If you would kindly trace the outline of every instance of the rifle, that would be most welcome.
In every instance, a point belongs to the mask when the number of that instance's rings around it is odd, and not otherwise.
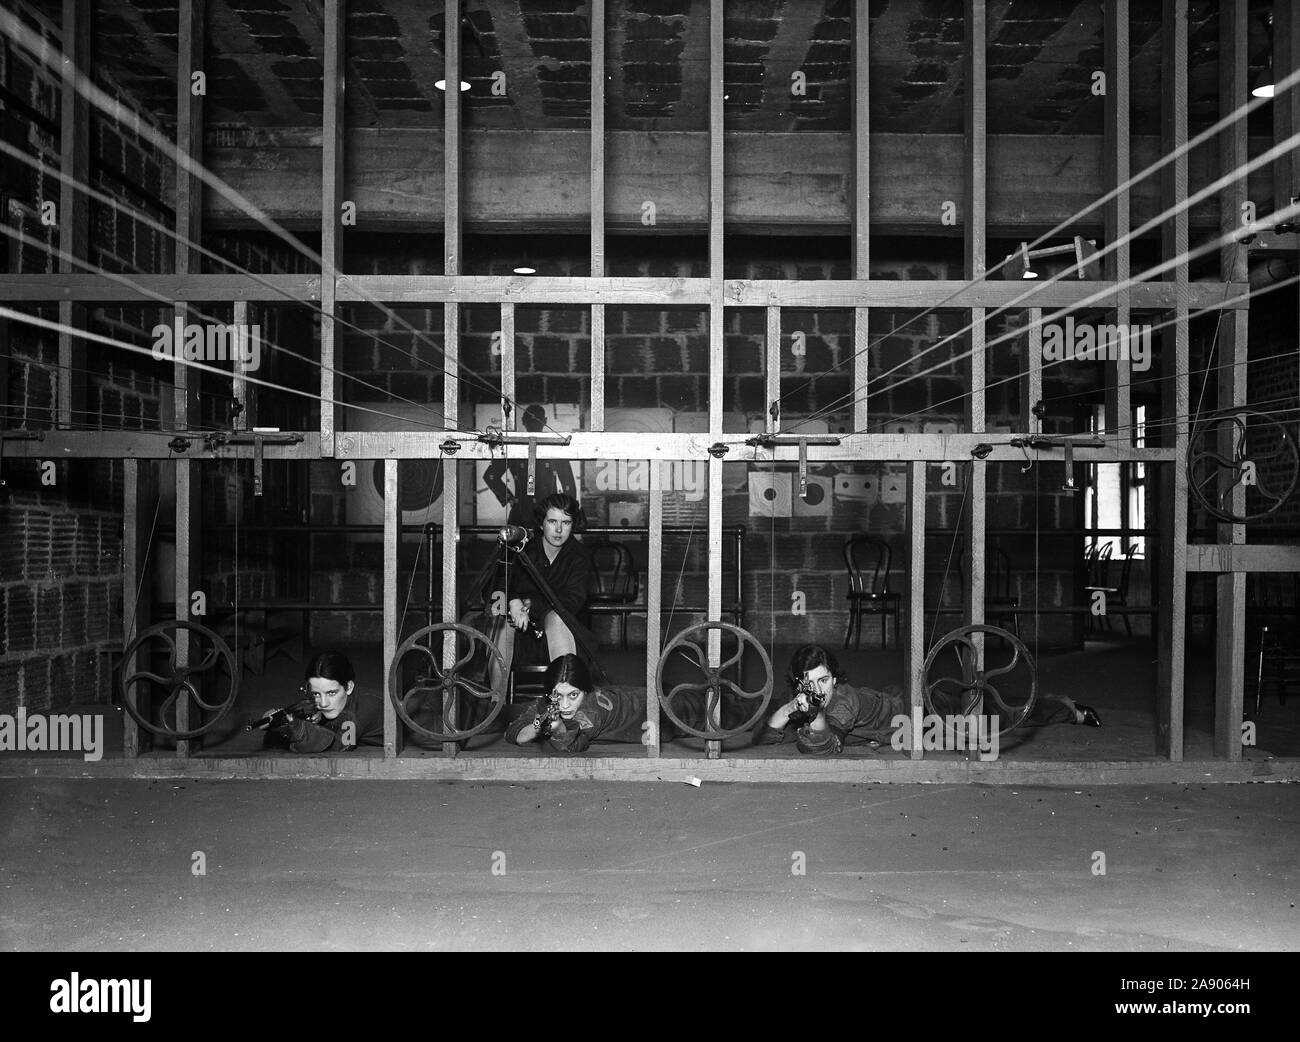
[[[544,700],[539,699],[539,707],[533,723],[537,739],[544,741],[550,737],[554,724],[559,718],[559,696],[553,691],[545,696]]]
[[[802,695],[808,703],[807,717],[809,722],[815,719],[824,706],[826,701],[825,697],[821,695],[813,683],[801,678],[797,683],[796,690],[796,695]]]
[[[248,724],[244,730],[249,731],[265,729],[277,729],[289,723],[295,719],[310,719],[318,714],[314,699],[305,699],[272,711],[261,718]]]

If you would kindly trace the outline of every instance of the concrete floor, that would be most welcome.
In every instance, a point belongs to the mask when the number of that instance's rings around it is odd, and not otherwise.
[[[1300,947],[1300,787],[1279,784],[1072,787],[724,784],[553,782],[535,784],[357,781],[74,780],[35,777],[0,781],[0,949],[25,951],[248,950],[746,949],[1119,951],[1294,950]],[[206,874],[194,875],[195,853],[204,855]]]

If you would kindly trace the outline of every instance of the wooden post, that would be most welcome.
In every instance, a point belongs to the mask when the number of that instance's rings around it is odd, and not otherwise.
[[[398,631],[400,623],[399,609],[398,554],[401,539],[400,522],[400,505],[398,489],[398,460],[390,458],[384,461],[383,607],[383,691],[384,755],[387,760],[400,756],[403,744],[402,726],[397,716],[392,698],[393,692],[387,691],[397,648],[403,636]],[[444,530],[444,546],[447,541]]]
[[[444,271],[447,276],[460,275],[462,233],[460,211],[460,0],[447,0],[444,25],[445,79],[444,102],[445,129],[444,146]],[[443,579],[443,622],[457,622],[458,473],[455,457],[444,454],[442,459],[443,481],[443,532],[442,555]],[[443,303],[444,333],[444,354],[443,401],[444,423],[451,430],[459,427],[459,381],[458,377],[460,312],[459,304],[453,299]],[[449,631],[443,638],[443,669],[450,671],[456,660],[456,635]],[[450,692],[444,696],[443,723],[448,731],[456,728],[456,693]],[[457,754],[456,742],[444,742],[442,751],[449,756]],[[502,350],[513,352],[513,340],[508,346],[503,339]]]
[[[500,322],[502,421],[502,431],[517,431],[520,419],[515,398],[516,388],[515,305],[507,301],[500,304]]]
[[[723,219],[724,152],[723,73],[723,14],[721,5],[711,5],[709,17],[709,132],[710,154],[709,190],[709,438],[714,444],[721,439],[723,422],[723,375],[725,365]],[[720,621],[722,601],[722,459],[711,457],[708,464],[708,533],[709,567],[708,620]],[[711,631],[708,641],[708,664],[716,669],[721,663],[721,633]],[[707,741],[705,754],[711,759],[721,756],[721,741]],[[709,722],[714,726],[720,725],[720,706]]]
[[[199,165],[203,159],[203,97],[192,90],[193,73],[204,70],[206,0],[199,0],[179,7],[177,86],[177,150]],[[200,528],[202,519],[200,465],[197,460],[185,458],[175,461],[175,616],[178,621],[189,619],[191,598],[201,580],[202,540]],[[176,273],[180,276],[198,275],[201,261],[195,245],[202,239],[202,182],[178,162],[176,174]],[[179,360],[175,363],[175,426],[181,430],[199,425],[199,397],[200,373]],[[188,699],[178,702],[177,727],[183,730],[199,722],[189,720]],[[199,740],[177,740],[176,756],[186,758],[199,749]],[[189,641],[177,638],[177,666],[189,666]],[[176,320],[184,326],[190,312],[186,304],[178,302],[175,307]],[[237,670],[241,659],[237,647],[233,650]]]
[[[1188,266],[1184,261],[1166,274],[1176,283],[1175,325],[1164,338],[1164,417],[1172,423],[1174,461],[1161,469],[1163,549],[1160,562],[1161,588],[1165,600],[1159,617],[1156,720],[1158,750],[1172,761],[1183,760],[1186,617],[1186,582],[1188,494],[1185,465],[1188,438],[1189,382],[1189,339]],[[1164,82],[1162,101],[1163,144],[1166,155],[1187,143],[1187,65],[1188,49],[1187,0],[1163,0]],[[1188,163],[1185,153],[1164,169],[1162,203],[1167,208],[1187,199]],[[1189,239],[1188,218],[1185,210],[1162,225],[1163,251],[1166,261],[1186,253]]]
[[[591,98],[590,183],[591,234],[590,243],[590,275],[593,279],[605,276],[605,77],[605,0],[591,0]],[[604,430],[605,424],[605,353],[606,313],[604,305],[597,303],[591,309],[590,366],[590,409],[589,428],[594,431]]]
[[[965,277],[970,281],[984,278],[987,252],[986,217],[987,148],[986,15],[984,0],[966,0],[965,39],[965,122],[966,152]],[[984,623],[985,581],[985,536],[987,469],[983,460],[971,460],[970,485],[964,535],[968,576],[964,614],[967,624],[974,625]],[[970,433],[983,433],[985,426],[986,345],[985,308],[972,308],[971,313],[969,386],[965,420]],[[972,640],[980,669],[983,665],[984,637],[978,633]]]
[[[459,525],[458,508],[458,464],[454,456],[444,454],[441,464],[443,476],[442,519],[443,532],[442,551],[442,618],[444,623],[456,623],[458,619],[457,585]],[[444,380],[444,411],[448,426],[456,424],[458,379],[456,373],[458,358],[459,306],[453,301],[444,303],[445,354],[447,371]],[[449,672],[455,664],[457,651],[455,632],[449,631],[444,634],[443,655],[443,670]],[[448,730],[456,729],[457,693],[449,692],[444,696],[443,721]],[[443,742],[443,752],[453,757],[458,750],[455,742]]]
[[[1042,369],[1042,308],[1031,308],[1028,312],[1029,327],[1027,331],[1026,355],[1022,362],[1021,389],[1021,426],[1023,431],[1029,434],[1042,433],[1042,421],[1033,411],[1034,406],[1043,399]]]
[[[661,755],[660,712],[657,694],[657,669],[662,645],[661,622],[663,527],[663,469],[669,464],[660,460],[652,460],[648,462],[649,472],[648,551],[646,597],[646,659],[647,721],[653,741],[645,743],[647,756],[657,758]]]
[[[780,402],[781,346],[781,308],[769,306],[766,310],[765,368],[765,391],[764,400],[765,430],[772,434],[778,433],[781,428],[781,420],[779,408],[773,416],[773,405]]]
[[[1272,67],[1274,80],[1278,81],[1297,68],[1300,57],[1300,15],[1296,12],[1293,0],[1274,0],[1272,7]],[[1297,161],[1294,149],[1290,154],[1279,156],[1272,164],[1272,178],[1275,210],[1287,206],[1292,195],[1300,195],[1300,177],[1297,173]],[[1292,135],[1300,121],[1300,102],[1296,97],[1297,87],[1278,93],[1272,103],[1273,139],[1275,143],[1284,141]],[[1248,98],[1241,98],[1234,106],[1242,103]]]
[[[1104,150],[1106,166],[1104,181],[1108,190],[1114,190],[1130,178],[1129,0],[1110,0],[1104,6],[1104,67],[1106,87]],[[1131,276],[1131,251],[1127,239],[1130,229],[1130,193],[1126,190],[1106,204],[1103,215],[1105,246],[1118,245],[1105,259],[1104,277],[1119,283],[1126,282]],[[1105,424],[1107,431],[1125,431],[1126,444],[1132,444],[1130,391],[1131,363],[1125,358],[1106,366]],[[1127,329],[1131,320],[1131,292],[1123,288],[1116,296],[1116,322],[1121,329]]]
[[[923,683],[923,668],[926,655],[925,616],[925,507],[927,463],[918,461],[909,464],[907,484],[907,530],[910,544],[909,561],[909,584],[906,645],[904,649],[904,688],[908,695],[913,720],[924,714]],[[911,759],[921,759],[923,754],[920,728],[912,727]]]
[[[124,459],[123,519],[123,647],[130,646],[140,631],[151,625],[153,593],[147,557],[158,495],[158,464],[148,460]],[[148,747],[149,738],[129,714],[124,717],[124,757],[135,758]],[[123,677],[152,667],[147,658],[138,652],[120,663]],[[139,684],[135,689],[137,709],[147,717],[151,707],[144,693],[148,687]]]
[[[60,170],[64,175],[59,191],[58,219],[60,256],[57,270],[64,275],[80,271],[73,259],[84,259],[88,253],[89,215],[88,197],[78,186],[89,181],[89,111],[87,99],[76,90],[76,75],[90,77],[92,16],[88,5],[72,0],[62,0],[62,33],[61,132]],[[70,428],[86,423],[85,341],[65,330],[58,334],[59,369],[57,381],[56,422],[59,427]],[[59,323],[65,327],[86,328],[86,311],[84,305],[64,299],[59,304]]]
[[[864,281],[870,279],[870,184],[869,43],[869,0],[855,0],[853,11],[853,180],[853,278]],[[869,328],[870,308],[857,306],[854,310],[853,430],[865,433],[869,424]]]
[[[336,323],[338,275],[342,263],[341,208],[343,204],[346,54],[346,0],[324,0],[324,76],[322,150],[322,207],[320,215],[322,267],[321,282],[320,456],[334,456],[336,423],[335,384],[338,332]]]
[[[1214,756],[1237,762],[1242,756],[1241,727],[1244,709],[1246,573],[1234,571],[1216,576],[1216,656]],[[1220,11],[1220,109],[1226,113],[1243,104],[1248,96],[1248,0],[1223,0]],[[1218,315],[1221,351],[1206,364],[1220,366],[1217,376],[1219,408],[1245,406],[1247,393],[1248,312],[1235,310]],[[1220,137],[1220,165],[1223,175],[1239,168],[1247,162],[1246,120],[1239,120]],[[1226,236],[1239,228],[1240,215],[1248,194],[1245,177],[1230,184],[1220,195],[1221,229]],[[1234,241],[1220,249],[1221,278],[1225,282],[1247,281],[1247,247]],[[1246,504],[1245,488],[1227,470],[1219,470],[1219,493],[1232,489],[1227,499],[1232,513],[1242,514]],[[1245,525],[1221,524],[1216,527],[1218,543],[1242,544],[1245,540]],[[1217,451],[1229,460],[1234,457],[1235,430],[1221,429]]]
[[[255,396],[250,393],[250,388],[258,386],[248,382],[246,378],[247,372],[241,353],[236,352],[232,358],[232,369],[231,394],[234,401],[239,403],[244,407],[234,416],[233,429],[246,431],[255,425]],[[246,329],[249,324],[249,303],[245,300],[236,300],[233,304],[233,322],[236,329]]]
[[[460,0],[447,0],[445,7],[444,30],[444,83],[444,273],[449,276],[460,275],[461,255],[460,173],[461,169],[460,113]],[[453,422],[453,413],[444,419],[449,424]],[[447,369],[454,369],[454,363],[448,360]]]

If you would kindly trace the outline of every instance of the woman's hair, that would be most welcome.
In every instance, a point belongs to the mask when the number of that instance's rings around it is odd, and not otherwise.
[[[573,533],[581,532],[585,527],[585,516],[579,503],[574,497],[566,493],[556,492],[537,502],[535,508],[538,527],[545,519],[546,512],[550,509],[556,509],[568,514],[573,522]]]
[[[545,691],[553,691],[559,683],[564,682],[588,694],[592,690],[589,668],[577,655],[570,653],[556,658],[549,664],[544,677]]]
[[[317,677],[333,680],[344,685],[355,681],[354,669],[348,657],[338,652],[324,652],[308,661],[304,673],[304,681]]]
[[[796,650],[791,659],[788,679],[792,688],[796,688],[803,675],[819,666],[825,666],[837,682],[843,678],[836,658],[830,650],[818,644],[805,644]]]

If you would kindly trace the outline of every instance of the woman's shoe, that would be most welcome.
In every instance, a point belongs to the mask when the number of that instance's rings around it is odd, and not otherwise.
[[[1084,704],[1075,702],[1075,707],[1076,711],[1081,714],[1082,719],[1078,721],[1086,726],[1094,727],[1098,727],[1102,726],[1100,718],[1095,709]]]

